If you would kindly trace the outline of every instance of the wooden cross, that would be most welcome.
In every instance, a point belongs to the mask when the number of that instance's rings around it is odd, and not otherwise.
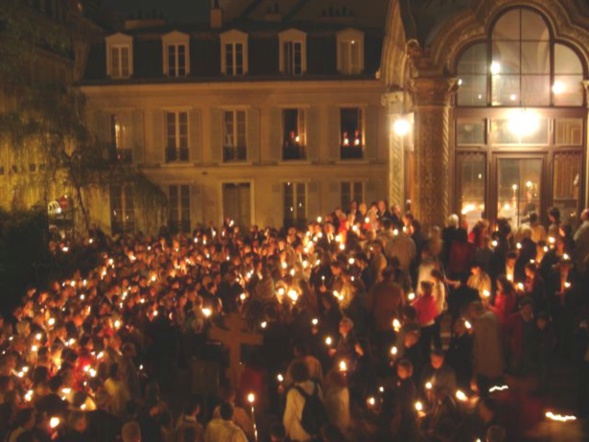
[[[229,350],[229,366],[227,370],[227,376],[233,386],[238,387],[243,369],[241,365],[241,346],[245,344],[258,346],[263,344],[263,335],[249,330],[246,319],[241,318],[239,314],[233,313],[224,318],[223,327],[213,326],[210,330],[208,336],[209,339],[221,342]]]

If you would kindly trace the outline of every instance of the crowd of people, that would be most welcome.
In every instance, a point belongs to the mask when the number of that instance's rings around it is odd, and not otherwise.
[[[589,209],[582,213],[577,231],[560,222],[559,210],[551,207],[547,229],[533,212],[516,230],[502,218],[493,226],[483,218],[471,229],[458,215],[451,215],[445,227],[431,226],[426,234],[411,213],[381,201],[369,205],[352,202],[347,210],[340,209],[305,226],[242,230],[228,218],[221,227],[199,227],[190,235],[172,234],[163,228],[157,237],[137,233],[111,238],[96,229],[82,247],[101,253],[99,266],[87,273],[78,271],[65,280],[27,290],[19,307],[0,321],[0,437],[9,442],[40,441],[258,441],[480,441],[537,440],[541,421],[575,419],[546,409],[554,362],[565,361],[586,374],[589,358],[586,290],[589,267]],[[226,328],[232,314],[243,318],[250,332],[263,336],[263,344],[242,347],[239,379],[227,375],[230,363],[224,343],[215,342],[209,331]],[[209,377],[178,386],[180,374],[207,365]],[[72,253],[70,246],[62,245],[54,253]],[[579,383],[579,393],[588,392],[587,381]]]

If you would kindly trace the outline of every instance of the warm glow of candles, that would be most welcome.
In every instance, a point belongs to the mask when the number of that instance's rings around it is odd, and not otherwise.
[[[503,385],[499,386],[494,386],[489,389],[489,392],[492,393],[499,391],[504,391],[509,389],[510,388],[506,385]]]
[[[346,372],[348,370],[347,363],[343,360],[339,362],[339,370],[342,372]]]
[[[268,325],[266,321],[262,321],[260,325],[262,329],[265,329],[267,326]]]
[[[392,346],[394,347],[391,347],[390,353],[392,356],[396,356],[398,352],[398,350],[396,346]]]
[[[254,393],[249,393],[247,396],[247,401],[251,404],[253,405],[255,401],[255,397]]]
[[[53,429],[57,428],[60,424],[61,420],[57,417],[51,417],[49,421],[49,425],[51,429]]]
[[[402,325],[400,321],[396,318],[395,318],[392,323],[394,331],[397,332],[399,332],[401,328]]]
[[[577,420],[576,416],[570,415],[563,415],[557,414],[551,411],[549,411],[545,413],[546,418],[547,418],[552,421],[561,422],[565,423],[571,421],[575,421]]]
[[[210,308],[203,308],[202,311],[203,315],[207,318],[211,316],[212,312]]]
[[[465,327],[468,329],[466,330],[471,330],[472,328],[472,324],[468,321],[464,321]]]
[[[325,342],[327,346],[331,346],[333,342],[332,338],[328,336],[325,340]]]
[[[468,401],[468,398],[465,393],[460,390],[457,390],[455,394],[456,397],[459,401],[464,402]]]
[[[313,318],[311,322],[313,326],[317,326],[319,322],[317,318]]]
[[[408,299],[409,301],[413,301],[415,298],[415,293],[409,293],[408,295]]]
[[[367,403],[369,407],[374,407],[376,403],[376,399],[374,397],[370,397],[367,399]]]
[[[423,406],[422,402],[418,401],[415,404],[415,409],[419,412],[423,411]]]
[[[489,290],[483,290],[482,295],[483,293],[483,297],[488,298],[492,295],[491,294]]]
[[[432,383],[431,382],[427,382],[425,385],[425,387],[427,390],[431,390],[433,387]]]
[[[284,377],[283,375],[279,373],[277,376],[277,378],[278,382],[282,383],[284,381]]]

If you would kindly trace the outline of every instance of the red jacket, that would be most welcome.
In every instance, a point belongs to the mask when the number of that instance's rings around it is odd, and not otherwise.
[[[430,295],[425,295],[419,297],[414,301],[412,305],[416,310],[417,315],[417,319],[421,327],[429,326],[433,324],[438,314],[437,309],[436,302],[434,297]]]

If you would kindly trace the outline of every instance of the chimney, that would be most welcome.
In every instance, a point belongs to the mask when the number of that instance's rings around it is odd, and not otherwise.
[[[222,28],[223,24],[223,10],[220,6],[218,0],[214,0],[213,5],[210,11],[210,26],[214,29],[218,29]]]

